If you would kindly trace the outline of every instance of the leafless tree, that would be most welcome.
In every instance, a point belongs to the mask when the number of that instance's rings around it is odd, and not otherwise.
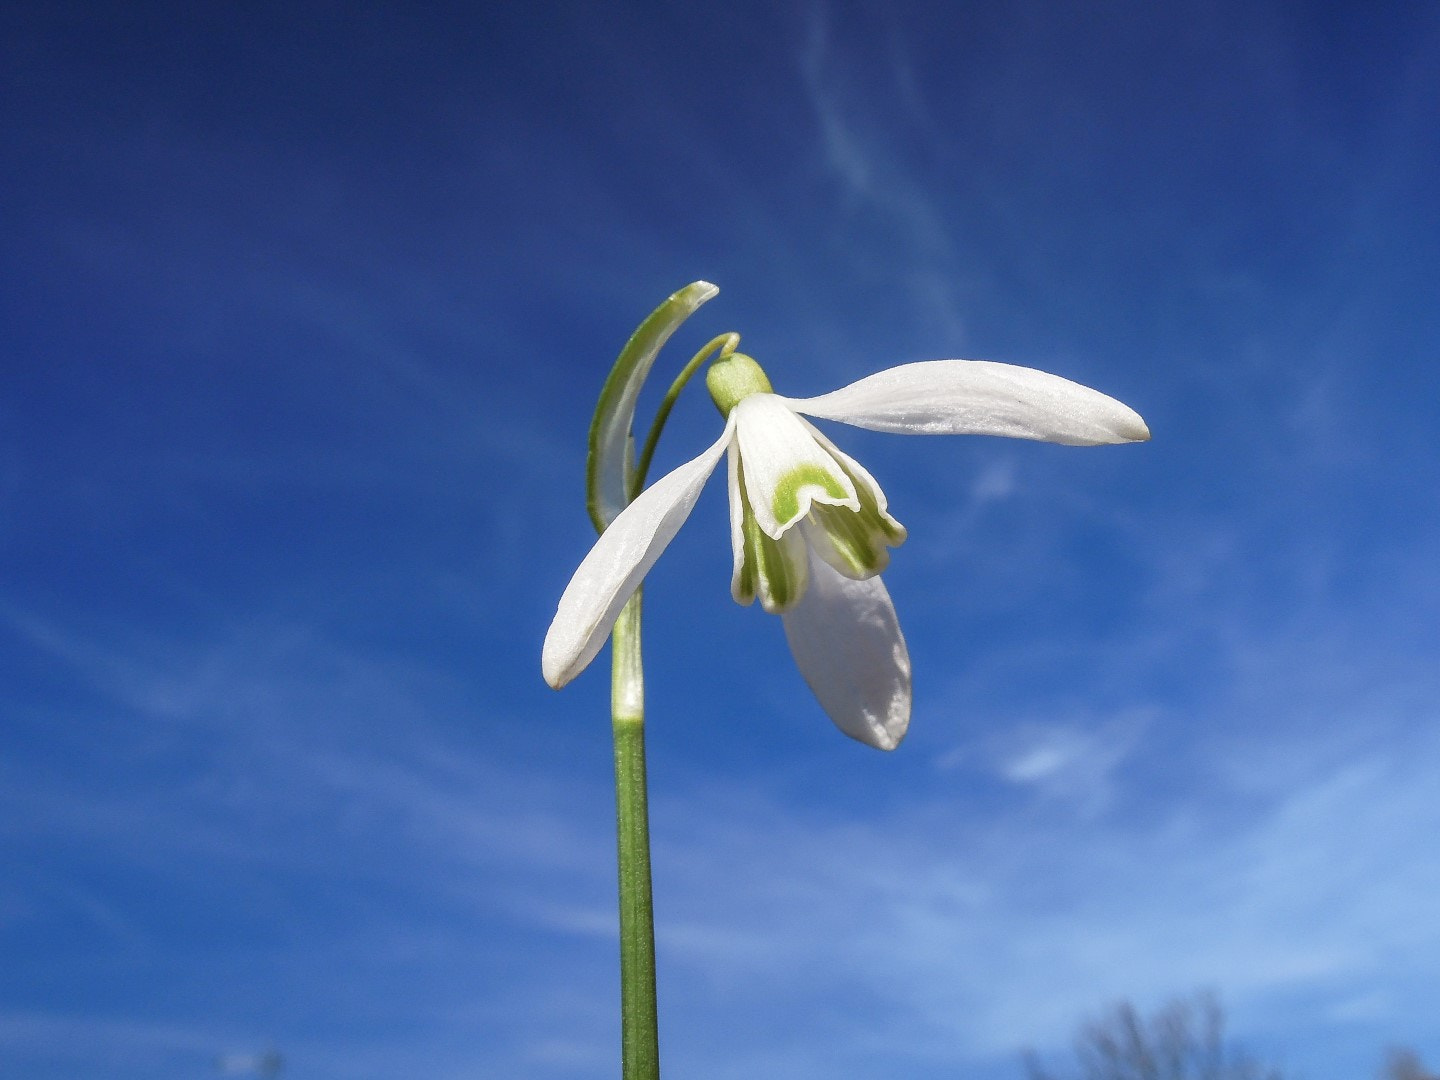
[[[1417,1054],[1409,1048],[1395,1047],[1388,1050],[1386,1064],[1380,1075],[1381,1080],[1440,1080],[1435,1073],[1425,1068]]]
[[[1223,1012],[1213,995],[1201,994],[1169,1003],[1146,1018],[1130,1003],[1120,1003],[1100,1018],[1082,1026],[1074,1045],[1078,1080],[1283,1080],[1281,1072],[1261,1065],[1225,1041]],[[1032,1053],[1024,1059],[1029,1080],[1060,1080],[1059,1075],[1046,1071]]]

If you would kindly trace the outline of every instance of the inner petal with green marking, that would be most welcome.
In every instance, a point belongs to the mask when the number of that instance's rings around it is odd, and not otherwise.
[[[769,393],[755,393],[738,402],[732,413],[736,421],[736,444],[744,466],[747,500],[762,531],[777,541],[805,515],[815,503],[844,506],[855,512],[862,508],[854,484],[842,463],[819,443],[803,421],[780,399]]]
[[[781,477],[773,490],[771,507],[774,517],[781,522],[791,522],[800,517],[804,511],[801,504],[802,496],[808,495],[810,501],[821,499],[843,504],[854,498],[837,475],[838,469],[833,471],[815,463],[806,463],[796,467]]]
[[[887,536],[876,520],[844,509],[816,504],[801,526],[807,542],[818,555],[844,576],[857,580],[863,580],[884,571],[889,560]]]
[[[850,459],[845,458],[846,472],[856,492],[860,505],[859,512],[843,507],[814,503],[802,524],[807,542],[821,558],[843,575],[856,580],[863,580],[882,572],[889,562],[888,548],[903,543],[907,530],[885,510],[884,496],[871,476]]]
[[[808,562],[804,537],[799,529],[791,529],[777,540],[767,535],[760,527],[750,504],[744,481],[744,468],[739,466],[736,476],[741,502],[740,549],[731,593],[739,603],[748,604],[758,597],[762,607],[767,613],[778,614],[790,610],[803,596],[808,580]]]

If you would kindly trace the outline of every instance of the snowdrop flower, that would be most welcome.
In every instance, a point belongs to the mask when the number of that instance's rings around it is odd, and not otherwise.
[[[1100,392],[1037,370],[986,361],[941,360],[896,366],[819,397],[798,400],[777,395],[757,362],[734,351],[712,364],[706,382],[727,423],[719,439],[700,455],[653,483],[612,519],[567,586],[543,646],[542,667],[547,682],[558,689],[578,675],[599,653],[622,608],[688,517],[707,478],[727,454],[733,566],[731,593],[741,605],[758,599],[766,611],[780,614],[795,662],[823,708],[843,733],[879,749],[893,749],[905,734],[912,706],[909,656],[891,599],[879,575],[906,534],[873,477],[804,418],[810,416],[879,431],[913,434],[985,434],[1084,446],[1145,441],[1150,433],[1138,413]]]

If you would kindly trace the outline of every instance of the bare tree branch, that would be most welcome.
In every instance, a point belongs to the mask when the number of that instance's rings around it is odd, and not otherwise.
[[[1204,993],[1170,1002],[1146,1018],[1129,1002],[1118,1003],[1107,1014],[1082,1026],[1074,1044],[1077,1080],[1284,1080],[1280,1071],[1262,1066],[1239,1049],[1225,1044],[1223,1011],[1213,994]],[[1028,1080],[1063,1080],[1045,1069],[1037,1056],[1030,1052],[1022,1059]],[[1436,1080],[1423,1075],[1390,1075],[1384,1080]]]

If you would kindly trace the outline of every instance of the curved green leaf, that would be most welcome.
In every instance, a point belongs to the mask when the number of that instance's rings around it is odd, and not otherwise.
[[[590,430],[587,463],[587,509],[598,531],[603,531],[630,501],[629,480],[634,464],[633,418],[638,394],[661,347],[684,320],[719,291],[718,286],[699,280],[674,293],[642,322],[626,343],[602,389]]]

